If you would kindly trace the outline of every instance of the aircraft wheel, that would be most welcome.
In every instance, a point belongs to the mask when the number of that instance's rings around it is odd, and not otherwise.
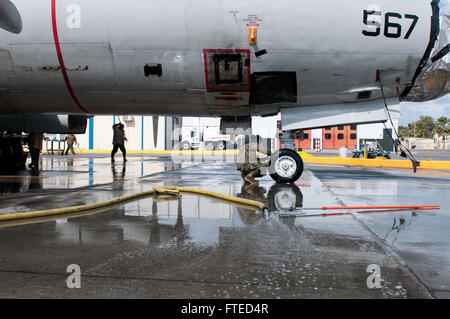
[[[211,142],[206,142],[205,146],[205,150],[208,151],[214,151],[215,149],[215,147],[213,143]]]
[[[303,196],[301,191],[296,185],[292,184],[281,184],[277,183],[272,186],[268,192],[267,199],[268,197],[269,211],[284,211],[293,209],[298,208],[303,206]]]
[[[221,141],[219,142],[217,142],[215,146],[215,149],[221,151],[225,150],[226,146],[225,148],[225,142]]]
[[[303,172],[304,166],[302,159],[298,153],[290,149],[282,149],[271,156],[271,163],[269,172],[273,180],[279,183],[293,183],[299,179]]]
[[[183,141],[180,146],[180,149],[184,151],[191,150],[191,144],[189,142],[185,141]]]

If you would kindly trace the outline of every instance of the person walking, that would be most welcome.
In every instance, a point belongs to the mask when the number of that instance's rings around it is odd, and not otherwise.
[[[126,156],[125,141],[127,141],[127,139],[125,135],[124,124],[120,123],[118,124],[113,125],[113,149],[111,153],[111,162],[114,163],[114,157],[118,150],[120,149],[123,155],[123,159],[125,163],[127,161]]]
[[[30,168],[37,170],[39,169],[39,160],[42,147],[43,134],[41,133],[36,133],[34,132],[29,134],[28,140],[28,144],[31,158],[31,162],[29,165]]]
[[[73,155],[75,155],[74,148],[74,144],[77,143],[77,139],[75,135],[71,134],[67,134],[69,135],[66,135],[65,140],[67,144],[67,148],[64,154],[67,155],[68,155],[69,149]]]

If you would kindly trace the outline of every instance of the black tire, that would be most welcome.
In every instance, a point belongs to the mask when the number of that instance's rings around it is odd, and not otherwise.
[[[391,156],[390,155],[386,155],[385,158],[389,160],[390,158],[391,160]]]
[[[183,141],[180,146],[180,149],[184,151],[191,150],[191,144],[189,142],[185,141]]]
[[[270,212],[277,211],[299,208],[303,206],[303,195],[299,188],[294,184],[281,184],[277,183],[272,186],[268,192],[267,198]],[[290,202],[285,202],[286,198],[290,200]]]
[[[206,142],[205,146],[204,146],[206,151],[214,151],[215,149],[215,145],[211,142]]]
[[[226,147],[225,142],[221,141],[219,143],[218,141],[215,145],[215,150],[217,150],[221,151],[225,150]]]
[[[281,150],[272,155],[270,167],[269,172],[272,179],[278,183],[293,183],[299,179],[303,172],[304,168],[303,160],[298,153],[290,149],[281,149]],[[285,164],[293,165],[295,163],[296,167],[295,168],[295,172],[289,175],[281,175],[277,172],[276,168],[277,162],[284,158],[289,162]]]

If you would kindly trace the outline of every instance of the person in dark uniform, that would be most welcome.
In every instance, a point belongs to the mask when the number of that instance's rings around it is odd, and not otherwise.
[[[39,160],[42,147],[43,134],[41,133],[36,133],[34,132],[29,134],[28,140],[28,144],[31,158],[31,164],[29,164],[29,167],[33,169],[39,169]]]
[[[127,161],[126,156],[125,141],[127,141],[127,139],[125,135],[124,125],[121,123],[117,124],[116,124],[112,126],[114,134],[113,137],[113,149],[111,153],[111,162],[114,162],[114,157],[118,150],[120,149],[123,155],[123,159],[125,163]]]
[[[268,140],[262,138],[259,136],[251,136],[253,137],[246,136],[245,143],[238,153],[237,158],[236,166],[237,170],[241,171],[241,175],[245,183],[255,184],[259,183],[253,178],[265,176],[264,175],[261,169],[269,166],[269,161],[271,154],[270,146],[263,142]],[[268,157],[262,159],[257,157],[257,152],[261,153],[268,156]]]

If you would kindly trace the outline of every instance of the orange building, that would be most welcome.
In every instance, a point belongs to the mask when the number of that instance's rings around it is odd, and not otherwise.
[[[338,149],[342,147],[346,147],[348,149],[355,149],[358,143],[358,134],[357,125],[341,125],[343,126],[328,127],[321,129],[322,133],[320,137],[313,138],[312,130],[305,130],[303,133],[304,140],[296,140],[296,145],[297,149],[314,149],[317,144],[319,148],[324,150],[329,149]],[[278,128],[280,128],[280,121],[278,121]],[[279,134],[283,131],[279,129]]]
[[[341,147],[345,147],[348,149],[354,149],[357,144],[357,139],[358,135],[357,128],[357,124],[353,125],[345,125],[347,126],[342,125],[333,127],[327,127],[322,129],[322,149],[340,149]]]

